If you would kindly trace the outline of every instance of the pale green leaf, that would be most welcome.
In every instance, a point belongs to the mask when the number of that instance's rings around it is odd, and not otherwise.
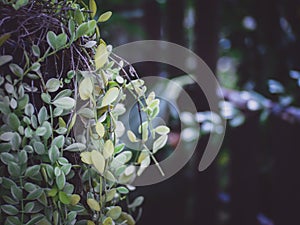
[[[0,66],[1,66],[11,61],[12,61],[13,57],[10,55],[4,55],[0,56]]]
[[[104,222],[103,220],[103,225],[115,225],[115,223],[111,217],[106,217],[108,218],[105,218]]]
[[[89,0],[89,9],[91,12],[91,18],[94,18],[96,14],[97,10],[97,5],[95,1],[96,0]]]
[[[140,206],[140,204],[141,206],[144,200],[144,197],[142,196],[140,196],[136,198],[132,203],[128,205],[128,208],[135,208]]]
[[[107,140],[104,145],[103,154],[104,158],[107,159],[111,157],[113,155],[114,151],[114,146],[112,141],[111,140]]]
[[[98,22],[105,22],[110,19],[111,15],[112,17],[112,12],[110,11],[108,11],[100,15],[99,20],[98,18]]]
[[[91,153],[91,159],[94,166],[100,174],[103,174],[105,167],[105,160],[102,154],[99,152],[95,150],[94,149]]]
[[[81,143],[74,143],[68,146],[63,150],[73,152],[78,152],[82,151],[86,149],[86,145]]]
[[[153,144],[153,153],[155,153],[160,149],[165,146],[165,143],[166,145],[168,139],[168,135],[163,135],[157,139]]]
[[[102,103],[102,107],[105,106],[106,106],[114,102],[118,97],[119,93],[119,89],[116,87],[112,87],[114,88],[111,88],[108,90],[103,98]]]
[[[89,99],[93,91],[93,84],[91,78],[87,77],[85,78],[81,81],[81,82],[79,86],[79,94],[82,100],[86,100]]]
[[[91,159],[91,152],[83,152],[79,155],[81,156],[81,161],[85,163],[91,165],[89,164],[93,164],[93,163]]]
[[[72,194],[70,197],[70,204],[73,205],[73,206],[78,204],[81,198],[80,195],[76,194]]]
[[[57,107],[68,110],[72,109],[75,105],[76,101],[72,98],[68,97],[64,97],[57,99],[54,101],[53,100],[53,104]]]
[[[138,141],[135,134],[130,130],[128,130],[127,133],[127,135],[130,141],[133,142],[137,142]]]
[[[24,72],[22,68],[18,65],[13,63],[12,62],[9,66],[10,70],[17,76],[21,78],[23,76]]]
[[[60,82],[59,79],[53,78],[52,78],[48,80],[46,84],[46,89],[47,87],[48,92],[54,92],[58,90],[60,86]]]
[[[100,205],[95,199],[91,198],[89,198],[88,200],[87,198],[87,203],[90,208],[95,211],[99,212],[100,210]]]
[[[96,131],[97,133],[100,137],[101,139],[103,137],[105,133],[105,129],[103,125],[99,120],[96,124]]]
[[[106,215],[110,217],[114,220],[116,220],[120,217],[122,212],[122,208],[119,206],[114,206],[110,208]]]
[[[170,131],[170,129],[166,126],[163,125],[159,126],[155,128],[155,132],[161,135],[165,135],[169,133]]]
[[[95,63],[96,69],[99,69],[103,67],[104,65],[108,60],[108,56],[109,54],[105,45],[101,43],[98,47],[96,51],[95,58]]]

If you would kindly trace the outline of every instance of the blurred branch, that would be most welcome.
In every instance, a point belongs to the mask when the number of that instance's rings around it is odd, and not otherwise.
[[[260,110],[267,110],[269,113],[278,117],[285,121],[292,123],[299,122],[300,124],[300,108],[292,106],[285,106],[279,103],[273,101],[264,97],[257,93],[253,92],[244,91],[240,91],[222,88],[222,90],[225,100],[230,102],[232,104],[238,109],[246,113],[247,114],[256,112]],[[258,107],[252,108],[255,103]]]

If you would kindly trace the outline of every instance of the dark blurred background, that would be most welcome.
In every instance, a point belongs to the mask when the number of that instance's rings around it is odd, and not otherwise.
[[[142,216],[137,224],[143,225],[164,224],[180,225],[294,225],[299,224],[300,181],[299,176],[300,168],[299,127],[300,115],[299,105],[300,65],[300,1],[296,0],[162,0],[110,0],[97,2],[102,11],[113,10],[113,16],[108,22],[101,24],[102,37],[115,47],[133,41],[150,39],[170,41],[189,48],[202,58],[216,75],[222,85],[226,101],[223,105],[224,117],[228,119],[229,126],[226,131],[225,140],[217,158],[208,169],[201,173],[196,170],[208,137],[200,130],[201,136],[195,156],[177,175],[164,182],[147,187],[139,187],[135,194],[145,196]],[[172,78],[182,75],[181,71],[161,65],[148,63],[136,66],[139,76],[154,75]],[[199,112],[208,110],[206,100],[198,87],[189,86],[187,91],[194,97]],[[176,130],[172,130],[172,136],[176,135]]]

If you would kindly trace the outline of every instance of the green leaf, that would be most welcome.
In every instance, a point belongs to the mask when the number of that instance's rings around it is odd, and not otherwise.
[[[26,169],[25,176],[31,178],[29,177],[34,177],[38,174],[40,173],[40,165],[33,165],[35,166],[31,166]]]
[[[94,18],[96,14],[97,10],[97,5],[95,1],[96,0],[89,0],[89,10],[91,11],[90,16],[91,14],[91,18]]]
[[[0,47],[10,38],[11,34],[12,33],[6,33],[0,36]]]
[[[70,204],[74,206],[75,205],[77,205],[80,201],[81,197],[80,199],[80,195],[76,194],[72,194],[70,197]]]
[[[40,188],[35,190],[31,192],[30,191],[26,198],[26,200],[33,200],[37,199],[42,195],[43,191],[44,190]]]
[[[55,108],[53,112],[53,117],[57,117],[62,115],[63,111],[63,109],[61,108]]]
[[[74,191],[74,185],[70,184],[71,183],[66,183],[64,189],[62,190],[68,194],[72,194]]]
[[[130,141],[133,142],[137,142],[138,141],[135,134],[130,130],[128,130],[127,133],[127,135]]]
[[[61,172],[62,172],[60,168],[59,167],[55,167],[54,172],[55,177],[56,176],[60,176]]]
[[[165,146],[165,143],[166,145],[168,139],[168,135],[163,135],[157,139],[153,144],[153,150],[152,148],[153,153],[155,153],[160,149]]]
[[[11,162],[8,164],[8,171],[11,176],[15,177],[19,177],[21,174],[21,169],[20,167],[17,163]]]
[[[9,216],[6,218],[5,225],[22,225],[21,221],[20,220],[17,216]]]
[[[65,173],[63,174],[68,175],[70,173],[72,166],[71,164],[66,164],[68,165],[63,165],[61,168],[61,170]]]
[[[19,211],[15,206],[9,205],[2,205],[1,208],[1,210],[5,213],[9,215],[16,215],[20,212]]]
[[[20,125],[20,121],[17,115],[13,113],[10,113],[8,117],[8,124],[14,131],[18,131],[18,129]]]
[[[12,62],[9,66],[9,67],[12,72],[13,73],[20,78],[22,78],[24,73],[23,69],[18,65],[13,63]]]
[[[24,189],[28,192],[31,192],[37,189],[35,184],[28,182],[27,181],[24,185]]]
[[[68,159],[67,159],[63,157],[59,157],[58,159],[58,163],[61,165],[68,165],[69,163]]]
[[[61,127],[57,129],[54,131],[58,134],[63,135],[67,133],[67,128],[63,127]]]
[[[114,88],[111,88],[108,90],[103,98],[102,103],[102,107],[105,106],[106,106],[114,102],[118,97],[119,93],[119,89],[116,87],[112,87]]]
[[[89,30],[89,27],[87,22],[80,24],[76,31],[76,35],[75,40],[79,39],[78,38],[83,36],[86,35]]]
[[[4,85],[6,91],[10,94],[14,93],[15,90],[13,85],[9,83],[5,83],[5,87]]]
[[[82,108],[78,111],[78,115],[79,115],[88,119],[91,119],[95,117],[95,115],[92,109],[88,108]]]
[[[11,154],[7,152],[3,152],[2,154],[1,152],[0,158],[3,163],[7,165],[12,162],[16,162],[16,161],[15,157]]]
[[[58,147],[56,145],[52,145],[49,150],[48,154],[49,158],[52,163],[55,163],[56,161],[59,157],[60,153]]]
[[[105,22],[110,19],[111,15],[112,17],[112,12],[110,11],[108,11],[100,15],[99,20],[98,18],[98,22]]]
[[[105,175],[103,175],[106,180],[111,182],[114,183],[116,182],[116,179],[112,173],[113,172],[111,172],[108,170],[106,170],[104,174]]]
[[[61,191],[59,193],[59,199],[62,203],[67,205],[71,203],[70,198],[65,192]]]
[[[0,140],[5,141],[9,141],[13,138],[14,134],[13,132],[6,132],[0,135]]]
[[[129,193],[129,190],[125,187],[118,187],[117,190],[120,194],[125,194],[125,195]]]
[[[82,23],[84,19],[84,15],[83,14],[80,10],[81,9],[77,8],[74,13],[74,18],[77,24],[81,24]]]
[[[93,91],[93,84],[91,78],[87,77],[85,78],[81,81],[81,82],[79,86],[79,94],[82,100],[86,100],[89,99]]]
[[[40,57],[40,49],[38,45],[33,45],[32,48],[33,55],[37,57]]]
[[[45,216],[43,215],[39,215],[35,217],[34,217],[25,224],[26,225],[33,225],[39,222],[44,219]]]
[[[51,102],[51,96],[50,95],[46,93],[42,93],[41,96],[42,99],[45,103],[50,104]]]
[[[45,147],[43,143],[39,142],[34,142],[33,145],[35,152],[39,155],[45,154]]]
[[[120,217],[122,212],[122,208],[119,206],[114,206],[110,208],[106,215],[110,217],[114,220],[116,220]]]
[[[25,114],[30,117],[34,114],[34,108],[32,104],[30,102],[27,106],[26,104],[25,110]]]
[[[38,114],[38,120],[40,125],[42,125],[44,121],[46,121],[48,119],[48,115],[47,110],[45,106],[43,106],[40,110]]]
[[[111,157],[113,155],[114,151],[114,146],[112,141],[111,140],[107,140],[104,145],[103,154],[104,158],[107,159]]]
[[[95,199],[89,198],[88,200],[87,198],[87,203],[90,208],[95,211],[99,212],[100,210],[100,205],[99,204]]]
[[[19,165],[23,165],[23,164],[27,163],[28,158],[27,153],[25,150],[21,150],[18,154],[18,159]]]
[[[40,70],[41,64],[38,62],[36,62],[31,65],[31,70],[36,72]]]
[[[60,176],[56,177],[56,183],[59,190],[63,190],[64,187],[66,183],[66,178],[64,173],[61,173]]]
[[[49,45],[49,46],[55,50],[56,48],[56,35],[53,31],[49,31],[47,34],[47,41]]]
[[[24,212],[27,213],[31,213],[35,205],[35,203],[33,202],[29,202],[25,205],[24,210]]]
[[[74,143],[68,146],[63,150],[73,152],[78,152],[82,151],[86,149],[86,145],[81,143]]]
[[[60,85],[60,83],[59,79],[53,78],[52,78],[48,80],[46,84],[46,89],[47,87],[48,92],[55,92],[59,89]]]
[[[127,225],[135,225],[136,223],[132,216],[130,214],[123,212],[122,213],[120,219],[121,217],[122,221],[126,221]]]
[[[17,200],[19,200],[23,199],[23,193],[21,188],[17,186],[12,186],[11,189],[11,193],[13,197]]]
[[[95,150],[94,149],[91,153],[91,160],[94,166],[100,174],[103,174],[105,167],[105,160],[102,154],[99,152]]]
[[[76,102],[73,98],[67,97],[64,97],[60,98],[54,101],[53,104],[57,107],[64,109],[69,110],[73,108],[74,108]]]
[[[58,35],[56,39],[56,49],[59,49],[65,46],[67,42],[67,34],[63,33],[62,33]]]
[[[117,190],[114,188],[110,190],[106,193],[106,202],[109,202],[110,201],[115,197],[116,193]]]
[[[67,216],[67,221],[69,222],[73,222],[69,224],[74,224],[76,221],[77,212],[73,211],[72,211],[68,213]]]
[[[140,163],[141,164],[139,170],[137,171],[137,175],[140,176],[143,172],[150,164],[151,162],[150,157],[148,151],[144,150],[143,150],[138,159],[138,163]]]
[[[99,120],[96,124],[96,131],[100,138],[102,138],[103,137],[105,133],[105,129],[103,125]]]
[[[60,135],[55,138],[53,140],[51,144],[52,145],[56,145],[58,148],[62,148],[65,142],[65,137],[62,135]]]
[[[11,61],[12,61],[13,57],[10,55],[2,55],[4,56],[0,56],[0,66],[1,66]]]
[[[109,217],[105,218],[105,220],[103,221],[103,225],[115,225],[115,224],[112,218],[110,217]]]
[[[47,131],[45,127],[39,127],[37,128],[35,134],[36,132],[36,135],[40,136],[44,136],[45,135]]]
[[[62,33],[57,36],[53,31],[49,31],[47,34],[47,41],[50,47],[54,49],[54,50],[58,50],[64,46],[66,44],[67,40],[67,35],[64,33]]]
[[[68,23],[68,28],[71,35],[74,36],[75,34],[75,23],[73,19],[70,19]]]
[[[72,93],[72,90],[68,89],[66,89],[61,91],[54,97],[53,101],[54,100],[59,99],[59,98],[64,97],[70,97]]]
[[[128,208],[135,208],[141,206],[144,201],[144,197],[142,196],[140,196],[136,198],[132,203],[128,205]]]
[[[120,144],[116,146],[115,145],[114,153],[116,154],[120,152],[125,148],[125,144],[121,143],[123,144]]]
[[[1,185],[6,189],[10,189],[12,186],[16,186],[15,182],[12,180],[6,177],[2,177],[2,181]]]
[[[15,4],[13,4],[14,9],[17,10],[22,7],[28,4],[28,0],[17,0]]]
[[[47,192],[47,195],[50,197],[55,197],[56,196],[58,192],[57,188],[53,187],[52,189]]]
[[[154,129],[156,133],[160,134],[161,135],[165,135],[169,133],[170,131],[170,129],[166,126],[162,125],[160,126],[159,126]]]
[[[45,129],[46,127],[46,132],[44,136],[43,137],[44,140],[47,140],[51,137],[52,133],[52,128],[51,124],[47,121],[44,121],[42,125]]]
[[[83,152],[79,155],[81,156],[81,161],[85,163],[90,165],[94,163],[92,162],[91,157],[91,152]]]
[[[103,67],[104,65],[108,60],[108,58],[109,54],[105,45],[101,43],[98,47],[96,51],[95,58],[95,63],[96,69],[99,69]]]

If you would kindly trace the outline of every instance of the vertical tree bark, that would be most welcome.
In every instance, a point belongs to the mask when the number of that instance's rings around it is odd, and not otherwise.
[[[299,213],[298,206],[300,199],[300,182],[299,175],[300,167],[299,160],[300,156],[299,147],[299,135],[300,129],[298,124],[289,124],[276,118],[271,118],[270,133],[270,148],[274,156],[274,163],[272,173],[272,185],[270,191],[272,194],[272,199],[271,206],[273,210],[274,225],[296,224],[299,220]]]
[[[230,194],[231,198],[230,209],[231,217],[230,224],[234,224],[253,225],[258,224],[257,217],[259,210],[258,199],[259,195],[258,190],[258,169],[257,160],[258,156],[256,153],[260,146],[256,143],[261,143],[259,130],[259,120],[258,115],[252,118],[248,118],[246,122],[241,126],[237,128],[233,128],[230,133],[229,147],[231,152],[230,175]]]
[[[202,58],[212,71],[215,70],[218,48],[218,14],[219,0],[213,0],[209,1],[203,0],[194,0],[196,17],[195,30],[196,39],[195,37],[195,53]],[[208,169],[200,173],[198,171],[193,178],[193,189],[192,193],[194,198],[192,210],[193,220],[191,224],[208,225],[215,225],[217,222],[217,192],[216,169],[216,163],[213,163]],[[199,111],[206,109],[207,111],[207,102],[197,85],[197,87],[191,87],[191,94],[198,110]],[[203,150],[207,140],[201,138],[198,146],[196,150],[196,161],[199,163],[203,153]]]

